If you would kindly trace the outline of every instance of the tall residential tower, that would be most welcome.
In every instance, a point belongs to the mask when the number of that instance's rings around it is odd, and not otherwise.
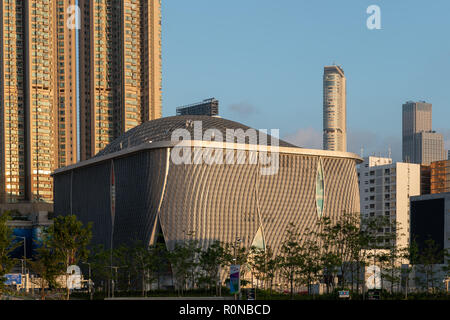
[[[162,114],[161,85],[161,0],[80,0],[81,13],[80,56],[80,68],[81,112],[80,116],[81,148],[81,160],[89,159],[120,135],[132,128],[146,121],[160,118]]]
[[[346,135],[346,79],[342,67],[333,65],[324,67],[323,86],[323,149],[325,150],[340,151],[345,152],[347,148]]]
[[[0,203],[51,201],[53,197],[51,172],[58,167],[76,163],[76,90],[75,29],[70,29],[65,25],[69,17],[66,8],[74,4],[75,0],[52,1],[48,0],[1,0],[0,5]]]
[[[160,0],[0,0],[0,204],[38,202],[53,202],[53,185],[51,173],[58,168],[77,163],[79,150],[82,159],[90,158],[122,133],[148,120],[161,117],[161,31]],[[77,109],[77,96],[80,97],[80,114]],[[77,32],[80,39],[77,60]],[[80,84],[80,96],[77,90],[78,80]]]

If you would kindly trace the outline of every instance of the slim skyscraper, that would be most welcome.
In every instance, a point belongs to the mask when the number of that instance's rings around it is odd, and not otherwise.
[[[60,166],[68,165],[76,161],[76,92],[75,31],[66,27],[68,16],[66,8],[74,4],[75,0],[52,1],[48,0],[1,0],[0,5],[0,203],[51,201],[53,197],[51,172]]]
[[[415,102],[409,101],[403,105],[403,160],[404,162],[415,163],[424,165],[428,165],[435,161],[445,160],[444,144],[442,135],[432,131],[432,105],[425,102]]]
[[[346,79],[342,67],[333,65],[324,67],[323,86],[323,149],[325,150],[340,151],[345,152],[347,148],[346,133]]]
[[[146,121],[160,118],[162,114],[161,87],[161,5],[160,0],[80,0],[82,27],[80,38],[80,90],[81,112],[80,116],[81,148],[81,160],[86,160],[93,156],[121,134]]]

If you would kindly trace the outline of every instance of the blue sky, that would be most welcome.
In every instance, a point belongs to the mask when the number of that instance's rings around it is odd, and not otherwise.
[[[399,160],[401,149],[401,105],[408,100],[424,100],[433,104],[433,127],[450,140],[450,0],[415,1],[409,0],[383,1],[347,0],[343,1],[325,0],[312,1],[294,0],[224,0],[162,0],[163,74],[163,116],[174,115],[177,106],[215,97],[220,100],[220,113],[222,117],[241,122],[256,128],[280,128],[281,136],[304,147],[321,147],[322,113],[322,84],[323,66],[335,63],[343,66],[347,79],[347,118],[349,151],[358,152],[364,146],[366,155],[373,152],[387,154],[388,145],[392,147],[393,156]],[[381,30],[370,30],[366,28],[367,7],[374,4],[381,8]]]

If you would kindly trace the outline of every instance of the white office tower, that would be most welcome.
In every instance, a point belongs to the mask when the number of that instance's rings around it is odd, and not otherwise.
[[[390,217],[393,226],[400,222],[400,229],[396,230],[396,244],[399,248],[407,246],[409,242],[410,210],[410,197],[420,195],[420,165],[408,163],[392,163],[392,159],[371,156],[364,158],[364,162],[360,166],[358,170],[361,204],[361,217],[364,218],[383,216]],[[383,230],[379,230],[380,234],[393,232],[387,228]]]
[[[326,150],[346,152],[347,148],[346,133],[346,79],[342,67],[338,66],[326,66],[324,69],[323,84],[323,149]]]

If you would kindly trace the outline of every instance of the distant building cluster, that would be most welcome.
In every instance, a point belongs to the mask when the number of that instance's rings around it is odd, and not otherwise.
[[[439,250],[445,250],[450,249],[450,240],[448,236],[450,232],[450,173],[450,160],[445,159],[443,135],[432,130],[432,105],[425,102],[408,102],[403,105],[403,162],[393,163],[392,159],[372,156],[364,158],[364,162],[359,167],[358,172],[361,202],[361,218],[384,217],[392,222],[396,230],[387,229],[378,230],[380,236],[394,231],[396,235],[395,243],[400,248],[405,248],[413,242],[417,244],[420,254],[424,253],[426,240],[433,240]],[[445,262],[443,257],[441,263]]]
[[[379,236],[396,233],[395,240],[390,239],[386,236],[384,241],[393,241],[398,248],[405,248],[414,241],[418,243],[420,253],[424,250],[424,242],[430,237],[438,246],[439,250],[450,249],[450,240],[448,236],[450,232],[450,199],[450,149],[446,155],[444,148],[444,139],[442,134],[433,131],[432,122],[432,105],[423,101],[417,102],[409,101],[403,104],[402,115],[402,154],[403,162],[394,163],[391,158],[371,156],[365,157],[363,163],[358,166],[358,175],[360,195],[360,211],[362,222],[369,218],[384,218],[389,220],[394,227],[382,228],[377,232]],[[324,67],[323,84],[323,150],[346,151],[346,78],[342,67],[333,65]]]
[[[416,163],[424,165],[429,165],[433,162],[443,160],[445,159],[444,141],[442,135],[432,130],[432,105],[425,102],[410,102],[403,104],[403,162]]]

